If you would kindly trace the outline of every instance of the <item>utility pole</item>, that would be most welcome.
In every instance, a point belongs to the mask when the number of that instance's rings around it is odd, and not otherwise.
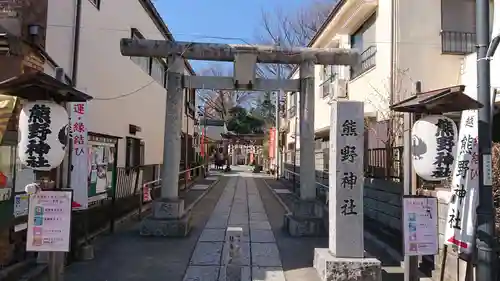
[[[64,280],[64,266],[65,252],[48,252],[48,276],[50,281],[60,281]],[[62,164],[56,169],[55,187],[57,189],[62,189],[63,184],[61,180],[63,171]],[[64,81],[64,72],[63,68],[56,68],[55,78],[59,81]],[[72,154],[71,150],[69,153]],[[70,171],[67,172],[70,173]]]
[[[479,172],[479,205],[477,209],[477,265],[476,272],[477,280],[496,280],[496,254],[494,245],[495,241],[494,226],[494,207],[492,191],[491,156],[491,144],[492,140],[491,135],[491,96],[490,73],[490,61],[487,57],[487,54],[490,41],[490,4],[489,0],[476,0],[476,25],[477,47],[477,79],[478,83],[477,94],[477,100],[484,105],[478,111],[478,132]]]
[[[280,148],[279,144],[280,136],[279,138],[280,132],[279,134],[280,123],[279,125],[280,118],[279,113],[280,97],[282,93],[282,89],[280,86],[280,90],[276,91],[275,108],[275,142],[274,147],[275,145],[275,154],[276,170],[275,168],[276,175],[276,179],[279,179],[280,175],[279,172],[281,169],[280,164],[280,153],[279,148]],[[277,64],[277,77],[278,83],[281,83],[281,64]],[[279,48],[280,46],[280,39],[278,39],[277,47]]]
[[[404,117],[405,118],[404,122],[405,126],[404,135],[404,140],[403,161],[404,172],[403,179],[404,177],[403,183],[404,195],[415,195],[413,191],[412,182],[413,172],[411,148],[412,140],[411,135],[411,131],[414,121],[415,117],[415,113],[406,113]],[[418,256],[410,256],[404,255],[404,281],[419,281],[418,270]],[[422,88],[421,86],[421,82],[417,81],[414,86],[415,88],[415,94],[420,93]]]

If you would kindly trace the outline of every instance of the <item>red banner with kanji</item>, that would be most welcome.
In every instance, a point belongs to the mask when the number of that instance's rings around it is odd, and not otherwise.
[[[268,151],[269,155],[268,155],[270,159],[274,159],[275,157],[275,151],[276,133],[276,128],[272,127],[274,128],[270,128],[269,137],[269,144]]]

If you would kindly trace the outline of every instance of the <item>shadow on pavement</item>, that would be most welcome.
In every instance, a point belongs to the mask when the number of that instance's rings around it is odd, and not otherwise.
[[[312,266],[313,262],[314,248],[328,248],[328,237],[306,238],[295,238],[291,237],[282,229],[283,219],[285,211],[264,183],[258,186],[267,213],[275,235],[280,252],[283,264],[283,268],[287,273],[287,281],[304,280],[320,280]],[[401,261],[393,259],[386,253],[385,249],[374,243],[370,239],[365,239],[364,243],[367,256],[376,258],[382,262],[382,275],[384,281],[399,281],[404,279],[404,271],[401,267]],[[266,179],[266,183],[272,188],[283,189],[288,187],[273,179]],[[289,205],[294,194],[277,194],[285,204]],[[296,274],[297,277],[293,276],[289,277],[289,272],[301,272]]]
[[[276,240],[280,254],[287,281],[297,281],[301,280],[316,281],[320,280],[315,270],[312,266],[314,257],[314,248],[324,248],[328,247],[328,237],[309,237],[295,238],[288,235],[282,228],[285,211],[265,184],[262,179],[254,179],[258,182],[257,186]],[[274,180],[266,180],[266,182],[271,182]]]
[[[216,204],[228,179],[223,177],[219,182],[196,206],[192,212],[192,230],[187,238],[140,237],[138,220],[132,223],[111,235],[100,237],[95,241],[95,260],[74,263],[65,269],[65,280],[78,281],[147,281],[161,281],[165,280],[174,281],[182,281],[185,272],[197,241],[209,216]],[[47,280],[45,276],[36,280],[41,281]],[[190,196],[189,200],[196,200]]]

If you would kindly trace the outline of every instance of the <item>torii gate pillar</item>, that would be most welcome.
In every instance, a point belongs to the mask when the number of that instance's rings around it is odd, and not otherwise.
[[[182,107],[183,105],[183,89],[182,82],[184,70],[184,62],[181,56],[170,56],[167,61],[169,67],[167,73],[167,89],[165,113],[164,134],[163,163],[161,174],[161,197],[152,203],[152,216],[146,217],[142,222],[140,230],[140,234],[146,236],[186,236],[189,232],[190,213],[184,211],[184,201],[178,197],[178,190],[181,154]]]

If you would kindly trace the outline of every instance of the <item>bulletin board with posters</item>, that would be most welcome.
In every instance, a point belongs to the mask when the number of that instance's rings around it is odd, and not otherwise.
[[[120,138],[99,134],[89,132],[88,140],[89,150],[88,180],[89,182],[88,189],[89,203],[97,202],[97,201],[105,199],[112,193],[116,185],[117,151],[118,139]]]
[[[419,196],[405,195],[403,198],[403,226],[404,254],[407,256],[412,256],[435,255],[438,253],[438,227],[437,198],[433,197]]]

